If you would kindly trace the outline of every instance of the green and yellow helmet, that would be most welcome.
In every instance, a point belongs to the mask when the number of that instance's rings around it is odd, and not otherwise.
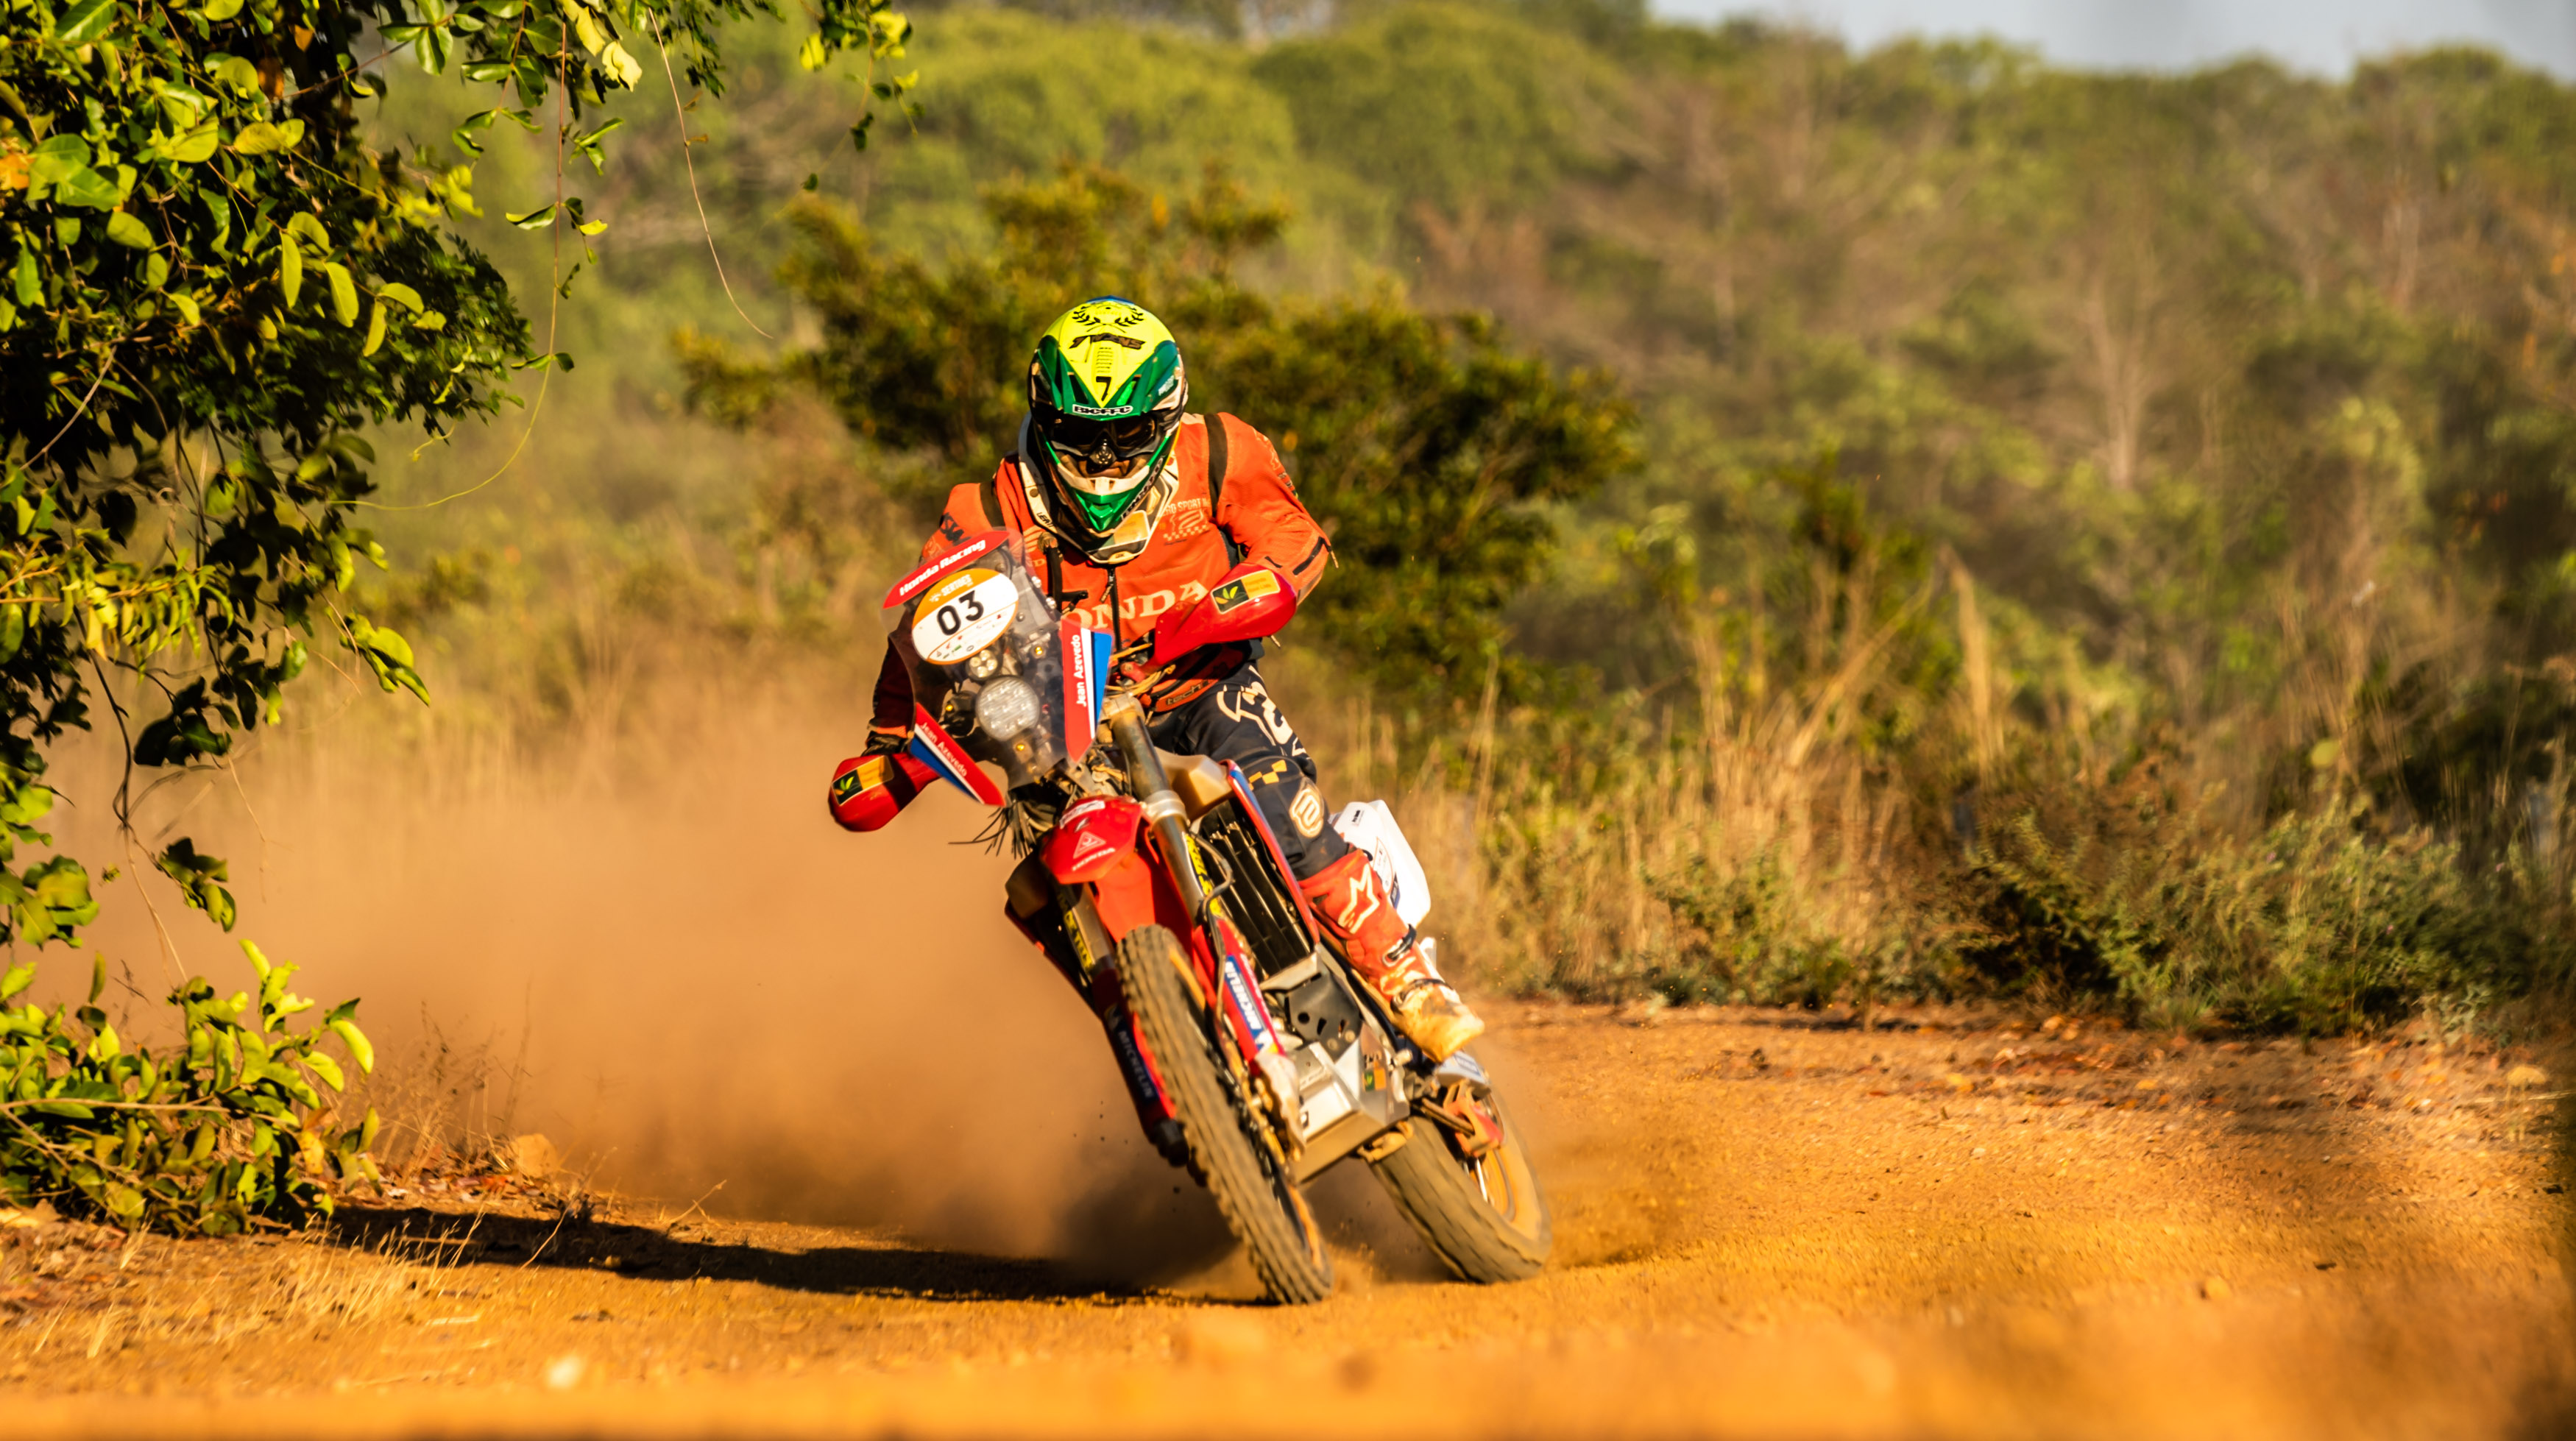
[[[1051,326],[1039,342],[1029,371],[1030,439],[1025,456],[1051,492],[1049,510],[1058,529],[1095,559],[1116,564],[1141,550],[1173,485],[1169,484],[1172,450],[1186,404],[1186,377],[1176,342],[1164,323],[1143,308],[1118,297],[1098,297],[1074,306]]]

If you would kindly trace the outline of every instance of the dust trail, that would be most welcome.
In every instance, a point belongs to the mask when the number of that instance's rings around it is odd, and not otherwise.
[[[890,832],[854,838],[828,822],[821,791],[851,729],[813,719],[840,709],[776,702],[704,708],[722,724],[659,727],[655,751],[557,768],[611,778],[579,789],[529,779],[468,780],[431,745],[404,759],[361,734],[305,738],[246,775],[249,810],[228,782],[167,790],[156,810],[233,858],[241,935],[306,968],[296,987],[316,997],[364,996],[363,1018],[388,1058],[409,1054],[423,1014],[450,1036],[497,1035],[494,1060],[525,1075],[496,1077],[494,1130],[546,1131],[601,1182],[633,1193],[688,1199],[724,1183],[709,1208],[780,1219],[887,1226],[939,1245],[1066,1258],[1120,1279],[1151,1280],[1206,1264],[1226,1246],[1221,1224],[1202,1195],[1144,1145],[1092,1016],[999,915],[1005,860],[965,845],[981,813],[945,793],[926,798]],[[129,881],[107,886],[98,944],[158,995],[151,922]],[[154,881],[185,967],[230,988],[243,974],[236,951]],[[94,858],[116,855],[97,800],[79,809],[62,839]]]

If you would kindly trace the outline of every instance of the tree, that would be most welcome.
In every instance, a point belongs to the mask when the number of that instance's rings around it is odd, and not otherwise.
[[[276,710],[315,642],[346,649],[384,689],[427,695],[407,641],[349,605],[357,563],[385,558],[354,514],[371,492],[362,426],[410,421],[435,434],[497,410],[510,374],[568,360],[532,350],[529,326],[492,265],[445,229],[449,216],[477,213],[471,166],[371,144],[358,105],[378,91],[375,67],[405,59],[491,91],[496,104],[458,127],[452,143],[470,158],[497,121],[554,134],[558,193],[510,221],[578,245],[601,229],[560,186],[567,160],[599,162],[614,120],[585,128],[584,113],[644,79],[643,44],[711,91],[723,77],[714,35],[725,20],[774,11],[768,0],[0,0],[0,532],[0,862],[52,841],[39,827],[55,796],[44,780],[49,747],[106,709],[135,768],[176,767],[215,760]],[[97,912],[81,862],[58,854],[0,876],[0,942],[67,940]],[[801,58],[810,70],[851,49],[876,62],[898,57],[909,26],[881,0],[823,0]],[[223,863],[180,838],[156,858],[193,904],[229,930],[234,916]],[[877,98],[897,100],[907,76],[874,80]]]
[[[893,452],[932,452],[943,462],[907,497],[926,520],[954,482],[983,472],[1014,442],[1031,339],[1065,306],[1090,294],[1121,293],[1159,311],[1182,339],[1195,410],[1236,412],[1271,435],[1287,457],[1305,500],[1332,536],[1341,571],[1309,608],[1325,637],[1390,690],[1417,695],[1473,694],[1502,652],[1504,605],[1546,570],[1555,532],[1538,506],[1586,494],[1630,462],[1628,408],[1602,375],[1558,372],[1540,359],[1514,352],[1487,318],[1422,314],[1394,296],[1274,303],[1236,282],[1236,262],[1276,239],[1288,218],[1212,169],[1196,194],[1177,206],[1102,168],[1068,166],[1055,181],[997,187],[986,201],[1002,240],[993,256],[962,258],[943,270],[882,249],[840,210],[806,201],[791,212],[805,243],[782,277],[820,316],[823,342],[771,365],[746,361],[701,336],[680,337],[696,401],[721,418],[748,425],[788,378],[815,388],[859,435]]]

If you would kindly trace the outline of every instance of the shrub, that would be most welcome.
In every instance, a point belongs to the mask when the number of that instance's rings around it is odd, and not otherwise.
[[[321,1045],[336,1036],[361,1071],[373,1069],[372,1047],[354,1023],[355,1001],[344,1003],[299,1032],[286,1023],[315,1004],[286,991],[296,966],[270,963],[254,945],[244,943],[259,989],[219,999],[210,983],[194,977],[169,997],[183,1023],[184,1053],[165,1058],[127,1047],[96,1003],[105,987],[104,961],[97,963],[87,1005],[46,1009],[29,1001],[0,1010],[0,1201],[23,1207],[48,1200],[67,1212],[97,1214],[120,1225],[204,1235],[236,1234],[260,1222],[291,1222],[332,1211],[331,1182],[377,1178],[368,1150],[379,1125],[371,1108],[355,1125],[333,1132],[335,1115],[318,1086],[341,1092],[345,1073]],[[0,975],[0,1004],[20,996],[34,980],[35,964],[28,960]]]
[[[2335,803],[2315,814],[2282,817],[2249,842],[2215,834],[2190,812],[2170,815],[2116,845],[2094,835],[2052,842],[2035,811],[2026,811],[1971,865],[1987,930],[1967,947],[1978,967],[2003,989],[2114,1003],[2145,1025],[2220,1026],[2320,1034],[2377,1026],[2429,1008],[2456,1019],[2528,988],[2544,952],[2563,946],[2557,927],[2508,869],[2468,871],[2454,846],[2420,831],[2393,838],[2372,833],[2350,807]]]

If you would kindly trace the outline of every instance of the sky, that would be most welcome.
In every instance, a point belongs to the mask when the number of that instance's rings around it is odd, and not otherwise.
[[[2101,68],[2188,68],[2259,51],[2297,70],[2345,76],[2356,58],[2449,42],[2478,42],[2565,78],[2576,78],[2576,0],[2080,0],[1775,0],[1755,5],[1733,0],[1649,0],[1661,15],[1706,19],[1748,13],[1798,20],[1840,33],[1862,49],[1908,33],[1948,36],[1991,34],[2036,47],[2054,62]]]

